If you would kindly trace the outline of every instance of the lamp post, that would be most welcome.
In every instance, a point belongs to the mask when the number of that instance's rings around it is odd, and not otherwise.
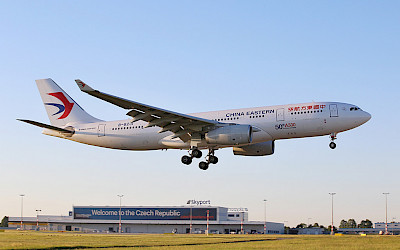
[[[242,210],[241,223],[241,234],[244,234],[244,229],[243,225],[244,221],[244,213]]]
[[[267,200],[266,199],[262,200],[264,201],[264,234],[266,234],[266,204]]]
[[[36,230],[39,231],[39,219],[38,221],[39,212],[43,211],[39,209],[36,209],[37,216],[36,220],[37,218],[36,223],[37,221],[37,226]]]
[[[207,225],[206,234],[208,237],[209,233],[209,210],[207,210]]]
[[[23,229],[23,197],[25,196],[24,194],[20,194],[21,200],[21,218],[20,225],[21,223],[20,228],[22,231]]]
[[[331,235],[335,234],[334,233],[333,224],[333,196],[337,193],[329,193],[331,196],[331,218],[332,216],[331,225]]]
[[[190,206],[190,232],[188,233],[192,234],[192,207],[193,207],[191,203]]]
[[[119,213],[119,233],[123,232],[122,231],[121,215],[121,211],[122,197],[125,195],[116,195],[120,198]]]
[[[385,210],[385,234],[388,234],[388,230],[387,219],[387,195],[391,194],[389,193],[383,193],[384,196],[385,194],[385,205],[386,203]]]

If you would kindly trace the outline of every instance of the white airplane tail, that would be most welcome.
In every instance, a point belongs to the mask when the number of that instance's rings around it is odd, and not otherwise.
[[[66,93],[51,79],[42,79],[36,80],[37,85],[46,110],[50,121],[53,126],[62,127],[68,124],[81,123],[88,123],[97,122],[102,121],[90,115],[85,111]]]

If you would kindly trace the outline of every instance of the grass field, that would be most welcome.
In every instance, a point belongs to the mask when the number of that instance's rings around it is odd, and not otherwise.
[[[54,233],[48,232],[13,231],[0,232],[0,249],[88,249],[105,248],[110,249],[133,248],[172,249],[263,249],[267,248],[272,249],[367,249],[400,249],[400,236],[360,236],[356,235],[340,236],[331,236],[327,235],[321,236],[274,235],[212,235],[208,236],[202,235],[129,235],[107,234]]]

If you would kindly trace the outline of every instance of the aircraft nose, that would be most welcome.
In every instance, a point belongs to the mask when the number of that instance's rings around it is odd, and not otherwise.
[[[364,111],[363,112],[361,118],[362,123],[365,123],[370,120],[372,116],[368,112]]]

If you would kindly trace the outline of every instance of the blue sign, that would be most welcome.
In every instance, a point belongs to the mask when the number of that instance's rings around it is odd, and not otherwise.
[[[207,219],[207,211],[209,211],[209,221],[217,221],[217,208],[192,208],[192,213],[190,208],[155,208],[125,207],[121,207],[121,219],[124,220],[190,220],[190,219],[198,221],[204,220],[205,222]],[[83,219],[106,220],[119,220],[119,215],[120,209],[117,207],[74,207],[74,219]]]

